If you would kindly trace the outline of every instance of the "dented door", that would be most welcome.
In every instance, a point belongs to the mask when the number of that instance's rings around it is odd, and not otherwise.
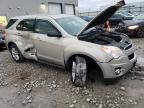
[[[17,29],[16,34],[18,37],[19,44],[20,43],[22,43],[18,46],[22,48],[20,49],[23,49],[22,54],[23,52],[23,54],[26,58],[33,59],[37,60],[35,50],[34,42],[33,41],[33,37],[34,39],[33,35],[35,24],[35,19],[26,19],[22,20],[17,26],[16,29]]]

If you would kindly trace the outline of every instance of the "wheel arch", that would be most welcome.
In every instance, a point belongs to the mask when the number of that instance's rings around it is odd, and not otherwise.
[[[12,42],[9,42],[7,46],[10,51],[10,46],[14,44],[15,45],[17,46],[16,43]]]
[[[89,64],[90,63],[91,65],[91,63],[96,66],[96,69],[99,69],[102,73],[102,68],[101,67],[94,58],[91,57],[87,55],[83,54],[74,54],[70,56],[65,63],[66,65],[66,69],[69,69],[67,70],[71,69],[72,62],[75,57],[78,56],[84,57],[88,63]]]

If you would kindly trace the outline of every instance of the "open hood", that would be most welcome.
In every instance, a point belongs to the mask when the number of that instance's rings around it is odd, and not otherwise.
[[[104,22],[105,24],[107,20],[121,7],[125,5],[125,1],[123,0],[122,0],[115,5],[111,6],[107,8],[96,16],[93,20],[89,23],[77,34],[78,36],[82,34],[82,33],[90,28],[100,25],[104,24]]]

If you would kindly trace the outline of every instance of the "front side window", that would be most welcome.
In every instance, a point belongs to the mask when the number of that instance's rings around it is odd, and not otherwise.
[[[47,34],[48,32],[51,33],[49,32],[55,33],[59,31],[52,25],[52,24],[45,20],[38,20],[36,27],[36,32],[37,32],[41,34]]]
[[[33,31],[35,26],[35,20],[24,20],[20,22],[16,28],[18,29],[16,30],[27,31]]]

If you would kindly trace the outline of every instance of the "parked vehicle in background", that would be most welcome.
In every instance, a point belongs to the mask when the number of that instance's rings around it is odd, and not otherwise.
[[[15,17],[10,20],[15,20],[16,22],[9,26],[6,31],[8,34],[6,37],[6,43],[9,50],[11,54],[13,59],[17,62],[21,62],[25,59],[31,59],[42,62],[46,63],[50,63],[54,64],[58,66],[65,67],[71,70],[72,82],[77,86],[85,86],[86,80],[89,75],[94,78],[96,74],[100,72],[104,79],[115,78],[119,77],[123,75],[129,71],[135,64],[137,58],[133,47],[132,42],[127,35],[119,33],[113,32],[108,32],[100,28],[96,28],[97,25],[101,25],[105,23],[123,4],[122,3],[118,4],[111,6],[98,15],[89,23],[80,18],[75,16],[63,15],[52,16],[44,15],[31,15],[27,16]]]
[[[135,16],[129,13],[123,12],[119,13],[117,13],[112,16],[109,20],[110,26],[113,28],[117,28],[118,24],[123,21],[126,20],[132,20],[134,17]]]
[[[88,22],[89,22],[95,17],[93,16],[81,16],[81,18]]]
[[[5,32],[4,31],[7,24],[8,23],[7,18],[6,16],[1,16],[0,14],[0,49],[5,47]]]
[[[115,13],[109,20],[109,23],[111,28],[117,28],[119,23],[125,20],[132,20],[134,17],[135,16],[129,13],[123,12],[119,13]],[[88,22],[89,22],[95,17],[91,16],[81,16],[81,18]],[[104,25],[104,27],[105,27],[105,26]]]
[[[5,47],[5,44],[4,33],[1,29],[0,31],[0,49]]]
[[[144,14],[143,14],[136,16],[133,20],[129,20],[123,21],[119,24],[118,28],[119,29],[115,30],[123,33],[126,33],[127,35],[141,38],[144,38]]]

